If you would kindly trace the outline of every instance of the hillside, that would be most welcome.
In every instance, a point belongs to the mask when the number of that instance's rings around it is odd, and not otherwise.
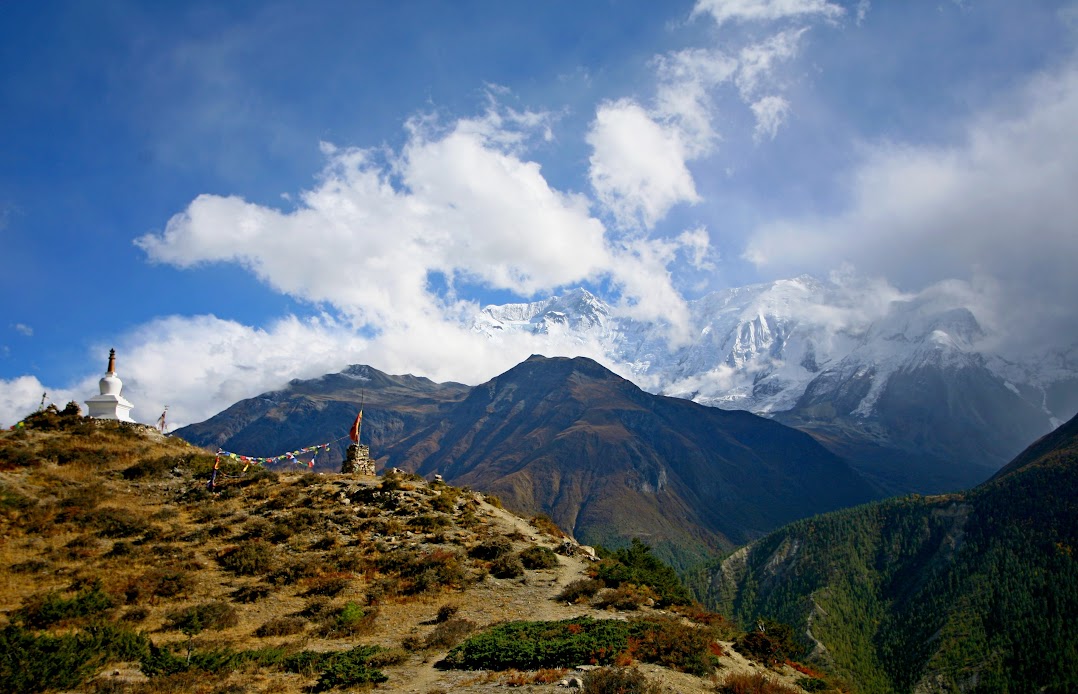
[[[709,692],[719,684],[768,678],[777,693],[796,694],[795,681],[826,689],[824,682],[785,666],[752,665],[733,644],[739,633],[717,616],[675,606],[685,589],[641,544],[598,562],[541,517],[529,522],[502,509],[495,498],[408,475],[366,477],[249,468],[224,459],[212,494],[205,485],[215,462],[211,454],[142,426],[93,421],[52,410],[29,417],[18,430],[0,433],[0,529],[4,537],[0,572],[0,690],[104,692],[303,692],[363,688],[415,692],[561,691],[558,681],[579,677],[594,692],[613,679],[633,680],[642,692]],[[519,649],[538,636],[541,667],[488,667],[483,644],[497,643],[505,629],[518,629],[513,648],[498,647],[500,662],[530,663]],[[604,667],[579,670],[593,660]]]
[[[791,520],[877,498],[880,494],[839,459],[801,432],[751,414],[705,407],[683,399],[651,395],[591,360],[534,356],[506,373],[474,388],[406,376],[390,376],[368,366],[352,366],[344,372],[290,384],[287,389],[241,402],[207,421],[174,432],[190,442],[256,456],[342,438],[362,403],[364,410],[363,438],[381,467],[397,467],[498,495],[510,509],[525,515],[547,514],[582,543],[624,545],[634,536],[647,540],[663,558],[684,567],[753,539]],[[316,471],[338,471],[343,440],[317,459]]]
[[[749,624],[766,615],[795,625],[803,633],[813,661],[826,664],[867,692],[1026,691],[1068,692],[1078,690],[1078,627],[1072,617],[1078,613],[1078,477],[1078,421],[1077,417],[1032,446],[992,480],[968,492],[944,496],[899,498],[799,521],[733,553],[701,578],[699,589],[711,606]]]
[[[843,462],[803,433],[749,413],[705,407],[686,400],[651,395],[589,359],[533,357],[474,390],[447,417],[386,450],[388,463],[428,476],[440,472],[448,481],[496,493],[510,508],[526,514],[544,513],[584,543],[621,545],[638,536],[654,546],[661,555],[683,565],[705,558],[709,552],[734,547],[796,518],[863,502],[877,494]]]

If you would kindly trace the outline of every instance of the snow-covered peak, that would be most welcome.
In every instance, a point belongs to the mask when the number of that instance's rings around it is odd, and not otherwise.
[[[599,346],[611,363],[649,390],[691,399],[707,404],[771,414],[793,408],[811,384],[859,377],[869,383],[856,412],[868,417],[890,375],[928,365],[938,368],[962,368],[973,365],[990,369],[1007,383],[1036,383],[1037,389],[1049,387],[1032,375],[1043,370],[1030,360],[1005,359],[986,350],[992,339],[959,289],[942,284],[915,295],[905,294],[883,282],[845,276],[823,279],[806,276],[716,291],[688,303],[692,342],[672,349],[661,325],[621,318],[603,300],[581,288],[537,302],[484,307],[471,328],[494,339],[511,332],[527,332],[539,339],[573,340]],[[1078,382],[1078,365],[1063,359],[1047,360],[1042,356],[1039,361],[1052,365],[1052,383],[1068,379]]]

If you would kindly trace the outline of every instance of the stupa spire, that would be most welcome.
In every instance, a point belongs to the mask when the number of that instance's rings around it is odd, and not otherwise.
[[[111,348],[109,354],[109,358],[107,370],[107,373],[115,374],[115,349]]]

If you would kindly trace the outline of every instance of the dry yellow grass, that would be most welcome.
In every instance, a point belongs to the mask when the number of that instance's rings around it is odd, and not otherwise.
[[[81,596],[105,596],[112,605],[87,617],[59,619],[43,633],[73,633],[101,619],[145,634],[157,647],[172,648],[179,654],[226,648],[236,651],[284,647],[292,651],[343,651],[359,644],[382,646],[380,668],[390,679],[379,688],[389,691],[488,691],[493,683],[520,691],[558,691],[551,672],[482,674],[435,669],[451,644],[442,639],[456,620],[479,628],[504,620],[566,619],[586,614],[609,619],[617,614],[553,599],[571,582],[584,577],[585,559],[559,556],[557,568],[525,571],[521,578],[494,579],[482,549],[503,542],[515,552],[536,545],[556,548],[563,540],[487,502],[482,495],[409,476],[400,479],[248,470],[227,461],[216,494],[204,489],[213,456],[147,428],[74,420],[49,429],[0,432],[0,621],[19,622],[18,611],[49,597],[71,601]],[[249,663],[221,673],[146,677],[136,663],[111,663],[78,691],[127,692],[307,692],[317,677]],[[680,691],[712,691],[714,683],[678,674],[669,678]],[[730,658],[727,667],[744,667]],[[202,615],[194,628],[191,615]]]

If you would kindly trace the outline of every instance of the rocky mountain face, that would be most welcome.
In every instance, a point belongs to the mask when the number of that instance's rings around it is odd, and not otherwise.
[[[992,351],[997,340],[984,329],[959,295],[942,288],[913,297],[862,283],[824,281],[806,277],[726,290],[689,303],[689,343],[671,348],[665,326],[619,318],[613,308],[583,289],[540,302],[485,307],[472,326],[494,340],[516,330],[546,337],[561,349],[574,343],[606,355],[605,364],[649,390],[727,409],[743,409],[769,416],[808,432],[889,493],[923,492],[964,489],[984,480],[1032,441],[1078,411],[1078,352],[1025,354],[1007,357]]]
[[[764,616],[796,625],[816,662],[832,668],[867,692],[1016,691],[1074,691],[1078,686],[1078,658],[1074,649],[1078,628],[1071,617],[1078,609],[1078,565],[1074,551],[1078,538],[1078,421],[1076,417],[1030,447],[989,481],[964,494],[899,498],[799,521],[741,549],[700,575],[696,588],[709,604],[751,625]]]
[[[651,395],[589,359],[535,357],[484,384],[471,388],[407,376],[387,376],[370,367],[356,367],[312,381],[296,381],[284,390],[239,403],[204,423],[175,432],[191,442],[250,455],[268,455],[344,436],[360,401],[365,399],[364,438],[381,466],[396,467],[497,494],[511,510],[527,514],[545,513],[582,542],[619,545],[636,536],[652,544],[660,555],[684,565],[717,550],[731,548],[796,518],[867,501],[878,493],[839,458],[799,431],[749,413],[706,407],[684,399]],[[336,470],[340,462],[319,456],[319,469]]]
[[[389,463],[425,475],[441,473],[449,482],[494,492],[517,512],[546,514],[584,543],[622,544],[631,537],[640,537],[679,564],[744,542],[788,520],[873,499],[876,492],[843,462],[805,434],[752,414],[707,407],[682,399],[650,395],[590,359],[534,357],[475,389],[448,416],[387,450]]]

